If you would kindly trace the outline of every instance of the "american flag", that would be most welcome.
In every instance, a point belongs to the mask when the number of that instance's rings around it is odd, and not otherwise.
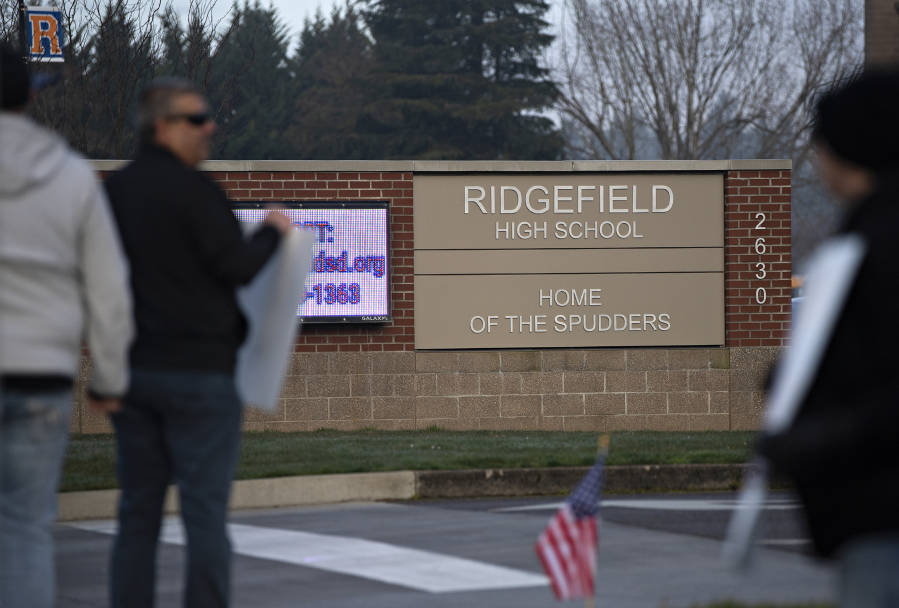
[[[604,437],[605,445],[601,448],[595,464],[551,519],[537,540],[536,551],[551,582],[556,597],[561,600],[593,597],[598,543],[598,521],[599,503],[608,438]]]

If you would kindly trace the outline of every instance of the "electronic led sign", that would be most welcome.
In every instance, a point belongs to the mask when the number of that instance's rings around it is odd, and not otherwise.
[[[283,213],[290,219],[295,229],[311,232],[314,236],[314,248],[303,301],[299,302],[297,314],[301,321],[308,323],[381,323],[390,321],[390,306],[388,230],[389,224],[388,203],[383,201],[365,202],[291,202],[275,203],[284,206]],[[267,213],[265,206],[272,202],[233,203],[235,216],[242,222],[260,224]]]

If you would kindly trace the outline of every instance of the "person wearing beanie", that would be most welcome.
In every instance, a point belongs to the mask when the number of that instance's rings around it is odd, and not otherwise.
[[[31,95],[29,72],[19,53],[5,45],[0,48],[0,221],[0,605],[4,608],[49,608],[55,605],[55,577],[51,526],[55,518],[56,493],[66,446],[72,405],[72,384],[81,364],[81,340],[86,337],[93,356],[88,401],[99,410],[115,409],[128,386],[127,352],[134,331],[126,264],[106,197],[88,163],[71,151],[59,136],[35,123],[25,114]]]
[[[865,252],[849,291],[792,425],[785,431],[761,438],[757,448],[775,467],[791,476],[803,503],[809,530],[818,554],[840,561],[840,607],[845,608],[883,608],[899,606],[899,457],[895,435],[899,428],[899,374],[896,370],[895,354],[899,339],[896,305],[899,300],[899,149],[899,72],[863,74],[823,97],[817,105],[814,134],[819,170],[824,183],[844,202],[848,214],[838,234],[855,236]]]

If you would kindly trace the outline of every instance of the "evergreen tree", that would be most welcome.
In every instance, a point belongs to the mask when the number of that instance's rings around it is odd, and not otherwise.
[[[300,43],[293,64],[298,94],[293,105],[295,109],[288,137],[299,159],[338,159],[361,158],[365,156],[365,142],[356,132],[357,119],[370,98],[366,89],[372,62],[371,42],[362,29],[359,15],[350,4],[343,9],[335,9],[327,22],[319,11],[313,20],[307,20],[300,35]]]
[[[162,50],[163,56],[157,71],[160,76],[173,76],[186,77],[184,50],[185,42],[185,34],[178,15],[172,6],[169,6],[160,18],[162,33]]]
[[[214,142],[212,157],[222,159],[267,159],[288,158],[293,155],[285,147],[284,131],[291,113],[288,102],[293,96],[295,85],[288,69],[288,39],[285,27],[278,18],[274,8],[264,9],[258,0],[251,6],[247,0],[242,7],[235,5],[230,27],[218,42],[217,55],[204,84],[212,109],[218,109],[219,132]]]
[[[550,120],[535,113],[550,107],[558,91],[538,62],[541,51],[551,43],[553,37],[541,32],[548,24],[542,19],[549,6],[544,0],[373,0],[364,14],[376,47],[376,66],[368,85],[376,98],[364,108],[357,121],[357,130],[367,136],[369,158],[467,159],[557,159],[563,145]]]
[[[88,55],[90,63],[81,83],[85,115],[85,126],[90,134],[84,142],[84,152],[96,158],[126,158],[131,154],[135,144],[135,135],[132,127],[135,115],[135,101],[141,88],[151,81],[156,61],[152,28],[142,27],[136,21],[141,17],[122,0],[110,0],[105,5],[103,17],[86,48],[82,52]]]
[[[90,76],[93,63],[92,50],[92,36],[86,27],[82,26],[68,33],[66,53],[66,60],[59,72],[67,82],[63,85],[57,84],[41,91],[32,110],[32,115],[37,121],[62,134],[73,148],[89,155],[99,149],[97,143],[98,135],[91,124],[92,99],[95,91],[94,83]],[[56,66],[52,64],[32,64],[32,69],[36,72],[50,73]],[[101,152],[98,158],[113,158],[114,154]]]
[[[229,31],[216,35],[209,15],[203,12],[200,4],[191,3],[187,17],[187,30],[182,27],[180,18],[170,4],[161,18],[163,57],[161,64],[157,70],[157,76],[178,76],[192,81],[206,90],[217,47],[216,38],[220,41],[228,37]]]
[[[82,45],[81,39],[85,30],[78,31],[79,39],[70,45],[76,50],[67,59],[78,72],[68,72],[73,76],[71,85],[55,88],[48,97],[58,96],[64,100],[64,107],[45,115],[53,126],[61,129],[77,148],[93,158],[126,158],[131,155],[135,144],[134,123],[136,98],[141,88],[151,81],[155,64],[153,29],[140,21],[147,18],[137,12],[123,0],[109,0],[103,6],[103,13],[96,29]]]

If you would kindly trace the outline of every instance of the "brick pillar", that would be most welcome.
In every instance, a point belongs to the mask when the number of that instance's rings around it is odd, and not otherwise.
[[[725,268],[726,346],[730,348],[729,406],[731,430],[752,430],[758,428],[764,406],[764,386],[770,367],[779,356],[787,342],[791,323],[791,188],[790,171],[730,171],[725,178]]]
[[[730,171],[725,178],[725,345],[729,347],[778,347],[786,345],[791,324],[791,186],[790,171]]]
[[[899,10],[897,0],[865,0],[865,30],[864,34],[865,52],[865,67],[899,66]]]

